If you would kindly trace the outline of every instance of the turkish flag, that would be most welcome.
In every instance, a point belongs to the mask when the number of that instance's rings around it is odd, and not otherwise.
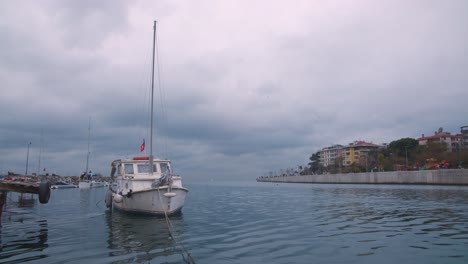
[[[145,149],[145,141],[143,138],[143,142],[140,146],[140,150],[142,153]]]

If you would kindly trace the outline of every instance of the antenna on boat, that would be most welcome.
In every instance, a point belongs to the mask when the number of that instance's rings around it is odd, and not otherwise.
[[[150,124],[150,146],[149,165],[149,169],[150,175],[153,175],[153,123],[153,108],[154,88],[154,80],[155,60],[155,53],[156,33],[156,25],[157,21],[155,19],[154,23],[153,32],[153,48],[152,67],[152,71],[151,92],[151,103]]]

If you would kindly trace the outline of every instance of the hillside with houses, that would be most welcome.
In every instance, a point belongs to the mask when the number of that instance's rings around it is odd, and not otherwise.
[[[468,168],[468,126],[464,126],[460,128],[460,133],[453,134],[446,131],[441,127],[431,135],[422,134],[420,138],[402,138],[391,142],[387,144],[376,144],[361,140],[352,142],[347,145],[336,144],[324,147],[311,155],[308,164],[297,168],[293,168],[283,169],[277,172],[270,172],[265,177],[278,176],[351,173],[370,172],[424,170]]]

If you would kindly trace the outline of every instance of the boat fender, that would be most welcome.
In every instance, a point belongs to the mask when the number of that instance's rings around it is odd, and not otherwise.
[[[121,203],[123,200],[123,196],[119,194],[115,194],[113,198],[114,202],[119,203]]]
[[[166,197],[175,197],[176,195],[177,194],[172,192],[169,192],[162,194]]]
[[[112,192],[111,190],[107,190],[107,192],[105,198],[105,203],[107,208],[110,208],[112,204]]]
[[[39,197],[39,201],[41,204],[45,204],[48,203],[50,197],[51,189],[51,183],[48,181],[41,181],[39,185],[39,193],[38,191]]]
[[[127,196],[126,194],[127,198],[131,198],[132,196],[132,190],[130,189],[127,194]]]

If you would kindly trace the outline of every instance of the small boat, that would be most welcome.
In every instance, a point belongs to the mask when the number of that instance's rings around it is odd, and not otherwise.
[[[78,186],[74,184],[64,182],[60,181],[57,182],[49,187],[52,189],[57,189],[74,188],[78,188]]]
[[[182,180],[180,176],[171,173],[171,162],[168,160],[154,159],[150,162],[149,157],[136,157],[132,159],[122,160],[116,160],[112,163],[116,166],[116,185],[111,185],[106,196],[106,205],[118,210],[131,213],[139,213],[157,215],[171,215],[180,212],[184,204],[188,190],[182,186]],[[153,164],[153,172],[150,172],[150,163]]]
[[[106,194],[105,201],[108,208],[130,213],[145,214],[167,216],[174,214],[179,213],[184,205],[188,190],[182,186],[182,178],[178,175],[172,174],[171,161],[167,159],[158,159],[153,157],[153,118],[154,70],[156,35],[156,21],[154,21],[153,40],[153,60],[151,90],[150,133],[149,152],[149,156],[137,157],[130,159],[124,159],[114,160],[112,163],[111,177],[113,181]],[[141,152],[144,150],[144,144],[142,144]]]
[[[100,182],[93,180],[82,180],[84,181],[80,181],[78,186],[80,187],[78,188],[97,188],[104,187],[106,186],[105,182]]]

